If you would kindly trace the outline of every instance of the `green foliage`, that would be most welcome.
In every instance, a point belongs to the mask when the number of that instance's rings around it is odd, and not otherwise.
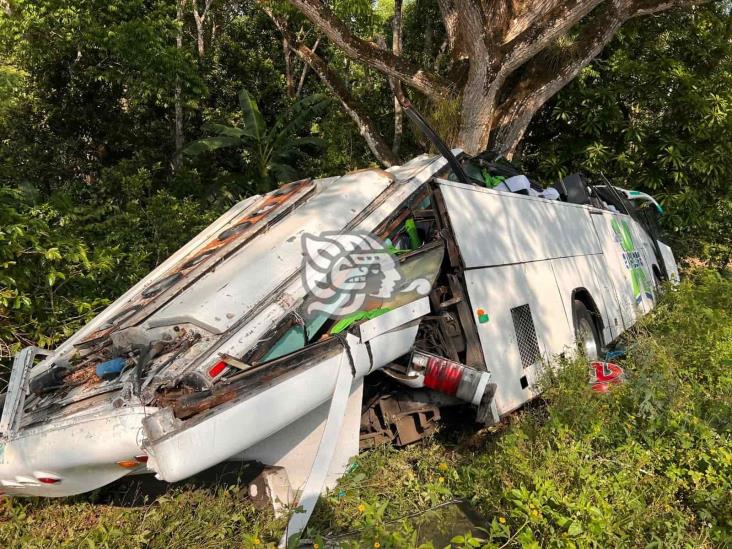
[[[56,214],[51,207],[35,208],[28,204],[18,190],[0,188],[0,343],[0,358],[6,358],[21,344],[31,340],[47,345],[54,343],[54,339],[68,335],[68,330],[63,329],[62,319],[72,328],[78,325],[80,319],[87,318],[99,302],[81,299],[68,291],[68,285],[89,282],[112,267],[110,257],[105,254],[90,254],[86,245],[78,239],[56,237],[51,233]],[[58,334],[51,335],[45,330],[50,327],[62,328]]]
[[[175,6],[162,0],[143,2],[84,0],[70,4],[61,0],[13,1],[13,17],[0,17],[0,55],[6,64],[27,77],[15,85],[13,110],[0,117],[0,182],[26,180],[47,191],[71,180],[86,177],[88,182],[96,179],[102,167],[108,167],[119,159],[142,153],[150,164],[168,160],[171,154],[170,125],[166,111],[171,107],[175,82],[181,82],[184,100],[192,104],[203,94],[203,85],[188,51],[175,48]]]
[[[351,532],[338,542],[342,547],[411,548],[419,546],[417,522],[424,511],[458,497],[471,502],[486,519],[483,523],[452,538],[450,548],[549,547],[724,547],[732,543],[732,380],[732,280],[708,269],[690,273],[679,288],[668,288],[660,306],[627,337],[628,355],[622,362],[628,379],[605,395],[590,390],[587,364],[580,361],[567,362],[559,372],[547,374],[542,401],[517,413],[500,426],[474,433],[470,425],[447,427],[432,440],[399,450],[385,445],[361,454],[337,487],[319,501],[307,535],[321,548],[332,533]],[[94,545],[122,547],[219,546],[275,547],[284,522],[253,508],[234,487],[192,487],[176,489],[144,506],[127,508],[91,504],[81,497],[59,502],[48,500],[15,500],[6,502],[0,518],[0,542],[6,546],[80,545],[92,541]],[[422,549],[434,546],[426,540]]]
[[[248,500],[246,491],[236,485],[223,485],[211,490],[200,489],[174,490],[133,511],[120,507],[79,500],[70,505],[60,506],[52,500],[17,501],[1,505],[0,538],[10,547],[38,548],[43,547],[133,548],[150,547],[194,547],[215,549],[231,546],[250,548],[263,547],[262,539],[275,539],[283,525],[282,520],[275,520],[271,513],[259,510]],[[41,515],[48,517],[48,521],[38,521]]]
[[[658,198],[668,212],[661,221],[672,234],[677,252],[694,255],[724,266],[732,257],[732,53],[732,20],[723,4],[715,3],[691,11],[671,12],[658,17],[638,19],[624,27],[603,56],[590,65],[534,119],[525,148],[524,158],[551,182],[573,170],[601,173],[621,187],[645,190]]]
[[[388,505],[382,523],[457,496],[472,502],[489,519],[483,530],[453,539],[453,547],[544,546],[560,547],[611,546],[724,546],[732,541],[732,383],[728,367],[732,360],[732,282],[713,271],[699,271],[666,295],[661,306],[628,337],[629,356],[623,362],[628,381],[608,394],[601,395],[589,390],[587,365],[579,361],[566,364],[560,372],[547,377],[542,406],[527,408],[496,434],[454,439],[400,451],[380,448],[358,458],[360,467],[341,483],[342,497],[329,497],[318,510],[318,529],[355,529],[364,523],[354,508],[358,505]]]
[[[36,202],[18,189],[0,187],[0,357],[4,362],[21,346],[33,343],[49,347],[65,339],[93,317],[99,310],[181,246],[189,237],[212,220],[212,213],[202,212],[199,204],[189,199],[180,200],[162,190],[146,196],[151,185],[150,174],[143,171],[127,174],[118,169],[105,172],[102,180],[117,188],[117,198],[122,198],[122,206],[116,199],[99,196],[94,206],[78,205],[63,195],[54,195],[49,202]]]
[[[224,148],[244,148],[244,156],[251,158],[251,162],[255,165],[258,177],[257,192],[265,192],[271,189],[274,183],[295,179],[297,173],[292,166],[305,147],[320,147],[323,141],[316,137],[299,137],[298,134],[312,127],[315,117],[322,113],[330,103],[330,99],[322,95],[313,95],[297,101],[293,105],[288,111],[281,112],[269,128],[266,123],[257,103],[245,88],[239,93],[239,102],[241,110],[241,127],[236,127],[219,124],[209,124],[208,129],[215,131],[218,135],[195,141],[188,145],[184,151],[187,155],[194,156]]]

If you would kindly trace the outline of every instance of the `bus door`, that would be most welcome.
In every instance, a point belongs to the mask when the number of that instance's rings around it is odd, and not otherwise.
[[[645,294],[652,291],[646,268],[645,253],[637,248],[638,238],[634,229],[632,219],[628,216],[605,211],[595,211],[592,216],[594,225],[602,245],[607,273],[614,285],[621,311],[623,323],[626,329],[634,324],[638,316],[650,310]]]
[[[659,265],[663,260],[658,258],[660,251],[657,253],[655,243],[641,224],[634,220],[629,220],[628,224],[631,228],[631,232],[635,235],[634,241],[640,257],[639,268],[643,270],[643,274],[639,274],[641,285],[641,293],[644,313],[650,311],[655,305],[656,298],[655,291],[656,284],[653,265]]]

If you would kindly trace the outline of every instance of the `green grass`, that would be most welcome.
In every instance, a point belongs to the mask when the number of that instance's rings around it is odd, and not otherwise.
[[[547,377],[543,399],[513,416],[498,427],[477,432],[448,423],[434,439],[399,451],[385,446],[362,454],[336,490],[320,500],[308,534],[323,548],[323,535],[358,529],[353,547],[414,547],[415,532],[409,522],[400,518],[454,498],[467,499],[485,518],[485,528],[454,539],[453,547],[726,547],[732,543],[732,282],[709,270],[689,274],[680,288],[668,291],[661,305],[628,338],[629,356],[621,361],[628,379],[606,395],[589,390],[587,366],[579,361],[566,364],[560,372]],[[6,500],[0,512],[0,545],[10,547],[88,546],[93,547],[263,547],[276,541],[284,524],[251,504],[237,486],[221,484],[213,487],[181,487],[137,507],[122,507],[75,498],[68,500]]]

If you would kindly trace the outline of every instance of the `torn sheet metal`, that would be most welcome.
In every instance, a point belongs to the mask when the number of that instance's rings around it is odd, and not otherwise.
[[[360,325],[358,330],[361,341],[365,343],[379,336],[413,320],[429,314],[430,310],[429,298],[425,297],[402,306],[378,317],[367,321]]]
[[[308,347],[273,360],[249,360],[248,354],[262,346],[296,313],[307,292],[299,273],[301,258],[297,236],[304,230],[376,230],[385,223],[446,164],[443,159],[424,156],[389,172],[369,170],[325,180],[299,182],[272,194],[245,201],[228,212],[65,343],[46,360],[28,372],[35,381],[51,370],[65,372],[63,388],[29,393],[25,406],[9,406],[20,414],[19,432],[6,434],[1,443],[6,462],[0,464],[0,480],[18,484],[16,477],[31,478],[36,470],[55,482],[28,490],[23,486],[7,486],[9,494],[62,495],[84,492],[130,472],[129,466],[159,473],[162,478],[179,479],[237,454],[326,402],[332,393],[334,359],[344,356],[358,379],[410,352],[416,338],[419,318],[429,310],[424,308],[391,322],[389,331],[375,330],[365,343],[351,333],[344,336],[351,343],[344,348],[341,339],[308,342]],[[93,425],[93,448],[77,444],[73,454],[50,451],[48,444],[62,446],[61,438],[83,440]],[[442,251],[437,247],[414,261],[439,265]],[[406,302],[393,305],[395,310],[419,296],[404,291]],[[141,329],[145,337],[124,342],[126,336]],[[34,455],[33,448],[45,448],[43,457]],[[113,369],[105,367],[96,375],[99,364],[114,365]],[[333,355],[320,352],[333,344]],[[226,285],[236,291],[224,296]],[[138,458],[150,458],[145,466]]]

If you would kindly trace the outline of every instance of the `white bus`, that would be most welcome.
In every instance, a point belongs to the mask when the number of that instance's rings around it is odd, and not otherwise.
[[[152,472],[165,481],[179,481],[228,459],[252,459],[284,468],[298,503],[310,511],[323,487],[332,484],[358,450],[382,442],[409,443],[431,432],[442,406],[462,402],[474,406],[479,421],[493,423],[534,397],[542,365],[580,345],[592,359],[654,305],[659,281],[679,277],[671,250],[655,238],[651,220],[655,204],[650,197],[608,186],[588,187],[580,177],[569,178],[555,190],[539,189],[519,175],[502,179],[490,174],[491,162],[465,159],[464,166],[491,177],[475,180],[455,171],[455,158],[424,155],[389,170],[370,169],[318,180],[302,180],[240,202],[54,351],[26,348],[15,359],[0,421],[0,491],[8,495],[65,496],[93,490],[130,473]],[[290,533],[300,530],[310,512],[295,515]]]

